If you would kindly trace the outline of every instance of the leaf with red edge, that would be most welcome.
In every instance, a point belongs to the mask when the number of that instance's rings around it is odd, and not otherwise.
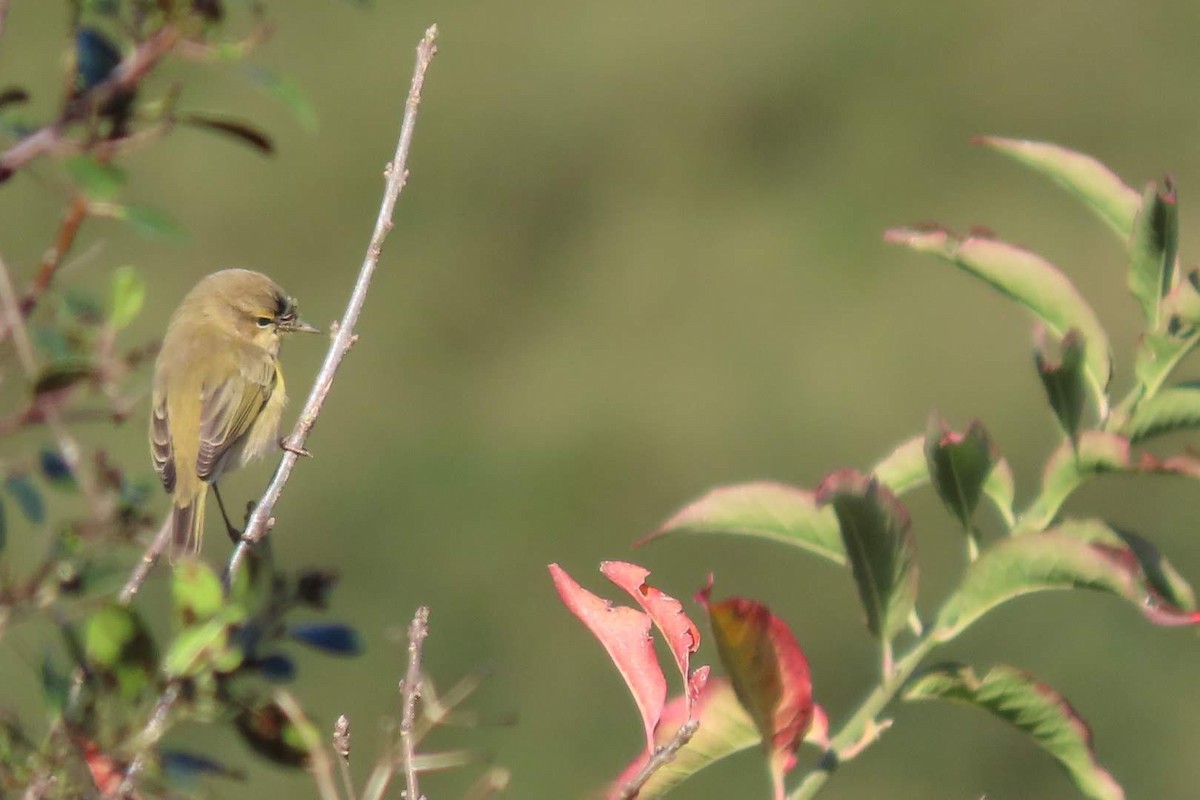
[[[783,797],[783,777],[795,764],[795,753],[813,722],[814,710],[811,679],[807,660],[788,625],[770,612],[766,605],[746,598],[736,597],[711,603],[711,583],[697,594],[697,598],[707,609],[721,660],[729,675],[736,693],[758,728],[769,759],[769,767],[778,797]]]
[[[681,509],[657,529],[637,542],[636,546],[670,535],[708,533],[754,537],[796,546],[839,564],[847,563],[838,532],[836,520],[831,511],[817,506],[812,492],[780,483],[760,481],[717,488]]]
[[[940,641],[948,641],[996,606],[1021,595],[1050,590],[1087,589],[1108,593],[1128,601],[1152,623],[1162,625],[1188,625],[1200,622],[1200,612],[1175,607],[1153,586],[1157,581],[1148,579],[1139,558],[1130,547],[1111,541],[1088,540],[1075,531],[1053,530],[1006,539],[989,548],[969,566],[959,587],[945,602],[935,622],[933,636]]]
[[[1021,730],[1061,763],[1083,794],[1095,800],[1122,800],[1124,794],[1120,786],[1096,760],[1090,728],[1065,698],[1050,686],[1011,666],[997,664],[980,679],[968,666],[950,663],[932,666],[914,678],[905,688],[903,696],[906,700],[945,699],[964,703],[989,713]]]
[[[690,673],[690,655],[699,650],[700,636],[697,626],[684,612],[680,602],[646,583],[650,571],[633,563],[614,561],[601,562],[600,570],[602,574],[633,597],[650,617],[665,638],[680,671],[682,680],[687,684]]]
[[[754,722],[739,700],[730,680],[724,677],[716,677],[709,681],[697,698],[693,711],[700,724],[691,740],[678,751],[675,758],[654,773],[637,795],[638,800],[653,800],[662,796],[699,771],[729,756],[760,744],[762,737]],[[683,695],[671,699],[666,706],[656,737],[655,746],[664,746],[688,719],[687,707]],[[611,784],[608,796],[616,796],[622,786],[639,773],[650,756],[644,750],[633,760]],[[823,748],[827,745],[822,738],[827,732],[826,714],[820,706],[814,706],[814,722],[805,741]]]
[[[628,686],[642,717],[649,751],[654,747],[654,731],[661,717],[666,699],[666,681],[656,657],[650,633],[651,616],[625,606],[616,606],[584,589],[556,564],[550,564],[548,568],[561,600],[601,643]]]
[[[983,492],[985,481],[993,470],[996,458],[990,436],[980,421],[974,419],[962,433],[950,430],[944,421],[935,412],[929,417],[924,448],[927,466],[934,488],[945,506],[958,518],[964,530],[969,528],[976,507]]]
[[[906,626],[915,605],[918,577],[916,544],[911,532],[908,511],[885,485],[852,469],[843,469],[826,476],[817,491],[817,503],[833,505],[859,594],[865,611],[868,630],[888,642]]]
[[[1018,523],[1017,532],[1039,531],[1050,525],[1063,503],[1078,487],[1097,474],[1127,469],[1129,465],[1129,441],[1123,437],[1100,431],[1086,431],[1080,434],[1076,445],[1067,440],[1048,458],[1042,480],[1042,487],[1037,500],[1022,516]]]

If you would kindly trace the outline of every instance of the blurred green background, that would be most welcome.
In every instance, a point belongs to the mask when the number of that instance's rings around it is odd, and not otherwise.
[[[1057,433],[1031,363],[1029,318],[1019,309],[948,266],[882,244],[887,226],[932,219],[960,229],[981,223],[1061,264],[1109,325],[1123,390],[1139,316],[1125,288],[1123,251],[1098,220],[1044,180],[967,142],[981,132],[1055,141],[1098,156],[1136,187],[1170,169],[1181,188],[1185,264],[1194,257],[1200,166],[1196,3],[1083,3],[619,2],[355,3],[295,0],[271,4],[278,33],[252,60],[295,78],[321,116],[318,135],[306,134],[280,105],[228,69],[171,66],[153,84],[184,78],[183,107],[251,118],[277,137],[274,159],[189,130],[129,159],[128,201],[168,208],[192,236],[183,247],[138,239],[117,223],[90,222],[78,252],[105,243],[68,281],[101,288],[112,268],[131,262],[148,276],[151,302],[126,341],[156,336],[186,288],[212,269],[240,264],[268,272],[299,297],[305,317],[323,326],[339,315],[367,243],[420,32],[435,20],[443,32],[411,154],[411,176],[352,351],[278,511],[277,550],[287,565],[325,565],[343,573],[333,612],[364,632],[369,652],[355,661],[302,656],[298,693],[319,720],[352,717],[360,777],[376,752],[379,718],[394,711],[402,657],[397,635],[419,603],[433,607],[426,664],[442,685],[485,665],[494,671],[477,699],[482,728],[440,733],[431,746],[466,746],[514,771],[510,797],[582,797],[612,776],[640,745],[640,725],[615,669],[555,598],[544,566],[557,560],[588,587],[615,596],[594,570],[602,558],[635,559],[654,570],[657,586],[685,598],[714,570],[717,593],[760,597],[792,625],[811,660],[817,700],[842,719],[872,681],[877,659],[847,573],[796,551],[713,539],[663,542],[634,553],[629,544],[710,486],[764,477],[810,486],[836,466],[866,466],[922,427],[934,406],[956,426],[981,417],[1016,470],[1019,497],[1029,497]],[[1036,595],[993,614],[944,653],[980,667],[1008,661],[1059,687],[1093,726],[1099,756],[1135,798],[1191,798],[1198,783],[1194,632],[1153,628],[1120,602],[1100,596]],[[895,709],[896,727],[826,788],[828,798],[1017,798],[1074,796],[1057,765],[1009,729],[957,706],[926,704]],[[1155,539],[1185,575],[1200,576],[1197,485],[1181,480],[1109,479],[1072,500],[1069,512],[1105,516]],[[63,62],[64,3],[14,0],[0,55],[0,83],[29,85],[48,114]],[[0,251],[23,280],[51,239],[63,197],[56,170],[43,164],[0,189]],[[955,582],[962,543],[950,519],[926,490],[911,500],[922,560],[921,609],[931,610]],[[251,768],[249,784],[212,783],[214,797],[309,796],[310,778],[261,763],[224,730],[190,728],[172,739]],[[33,714],[44,631],[23,629],[5,641],[0,697]],[[747,751],[689,782],[678,795],[691,798],[764,797],[769,789],[759,754]],[[134,424],[81,433],[149,473],[140,409]],[[325,350],[321,341],[295,340],[284,353],[296,409]],[[263,463],[230,480],[227,497],[256,497],[272,468]],[[459,797],[470,771],[423,781],[430,798]],[[207,555],[223,560],[228,543],[211,535]],[[144,602],[166,602],[159,580]]]

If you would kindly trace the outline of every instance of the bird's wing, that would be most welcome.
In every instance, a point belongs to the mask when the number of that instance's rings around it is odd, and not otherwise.
[[[167,493],[173,492],[176,479],[176,470],[169,428],[166,400],[165,396],[156,393],[152,400],[152,410],[150,432],[151,451],[155,469]]]
[[[196,465],[197,475],[206,482],[215,476],[224,457],[249,431],[274,389],[276,381],[274,363],[268,359],[244,368],[219,384],[205,388],[202,398],[199,450]]]

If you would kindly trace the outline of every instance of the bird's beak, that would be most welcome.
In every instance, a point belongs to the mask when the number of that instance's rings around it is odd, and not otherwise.
[[[284,330],[290,332],[317,333],[321,333],[320,329],[300,319],[297,319],[285,326]]]

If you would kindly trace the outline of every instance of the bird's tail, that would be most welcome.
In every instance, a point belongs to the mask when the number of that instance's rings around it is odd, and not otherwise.
[[[183,504],[183,498],[177,497],[172,509],[170,560],[174,563],[179,557],[194,554],[200,550],[204,530],[205,504],[208,485],[201,482],[195,495]]]

